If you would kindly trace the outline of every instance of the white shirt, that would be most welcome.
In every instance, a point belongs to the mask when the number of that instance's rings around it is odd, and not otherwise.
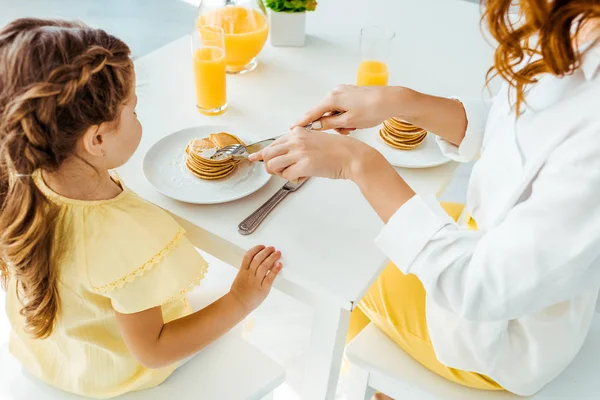
[[[398,210],[375,241],[403,273],[417,275],[427,291],[427,321],[433,346],[439,361],[450,367],[485,374],[513,393],[528,396],[538,391],[562,372],[579,351],[589,330],[600,288],[600,72],[600,43],[585,52],[582,64],[572,75],[561,78],[546,75],[526,93],[525,113],[517,120],[506,87],[502,88],[490,107],[481,101],[464,103],[468,121],[467,133],[459,148],[439,139],[440,146],[447,155],[460,162],[479,158],[474,167],[468,191],[467,209],[478,223],[479,232],[471,231],[449,219],[435,198],[415,196]]]

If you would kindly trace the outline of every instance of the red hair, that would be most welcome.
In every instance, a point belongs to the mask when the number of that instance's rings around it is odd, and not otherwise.
[[[498,43],[494,58],[494,64],[488,72],[488,82],[494,76],[498,75],[505,79],[516,92],[516,107],[518,111],[524,100],[524,86],[535,83],[539,74],[548,73],[558,76],[569,75],[580,66],[581,55],[577,48],[576,38],[583,26],[589,22],[593,23],[600,18],[600,0],[520,0],[518,4],[520,8],[520,21],[517,25],[510,21],[514,0],[482,0],[482,4],[486,7],[482,20]],[[536,61],[526,63],[534,55],[542,56]]]

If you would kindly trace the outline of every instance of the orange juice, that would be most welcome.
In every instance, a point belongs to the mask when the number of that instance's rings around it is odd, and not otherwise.
[[[208,12],[200,16],[198,22],[200,26],[205,25],[212,25],[221,27],[224,31],[225,35],[226,61],[228,71],[233,72],[239,72],[248,69],[252,69],[255,65],[249,66],[262,49],[268,37],[269,25],[266,17],[261,12],[243,7],[237,6],[227,6],[216,10]]]
[[[360,86],[383,86],[387,85],[388,81],[388,69],[386,64],[382,62],[378,61],[370,61],[362,61],[358,68],[357,85]]]
[[[208,114],[218,114],[224,112],[226,105],[226,72],[225,55],[222,48],[214,47],[202,47],[194,52],[193,57],[193,61],[196,91],[197,106],[199,111]]]

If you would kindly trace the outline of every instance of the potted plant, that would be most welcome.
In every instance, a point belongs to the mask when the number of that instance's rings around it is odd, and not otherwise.
[[[317,3],[315,0],[265,0],[265,4],[270,10],[269,14],[270,22],[270,41],[273,46],[304,46],[305,42],[305,30],[306,12],[315,10]]]

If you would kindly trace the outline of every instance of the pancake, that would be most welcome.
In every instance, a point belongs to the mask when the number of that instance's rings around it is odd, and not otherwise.
[[[379,133],[384,142],[391,147],[401,150],[411,150],[419,146],[425,139],[427,135],[427,131],[398,118],[392,118],[383,122],[383,125]]]
[[[225,132],[219,133],[211,133],[207,139],[211,142],[219,149],[229,145],[241,144],[245,146],[245,145],[240,139],[233,135]]]
[[[188,148],[196,152],[209,149],[213,149],[217,147],[215,144],[209,140],[204,138],[202,139],[194,139],[188,144]]]
[[[232,174],[239,163],[239,160],[234,160],[232,156],[226,156],[216,159],[211,159],[217,150],[226,146],[238,144],[245,145],[240,139],[233,135],[225,132],[212,133],[206,138],[197,138],[190,141],[186,147],[186,166],[191,173],[197,177],[204,180],[215,180],[224,178]]]
[[[231,165],[222,169],[209,171],[200,169],[196,169],[195,167],[190,165],[188,160],[186,165],[192,174],[201,179],[206,180],[215,180],[224,178],[228,176],[234,172],[236,165]]]
[[[399,120],[395,118],[392,118],[384,122],[399,132],[410,133],[422,131],[422,128],[413,125],[406,122],[402,120]]]

